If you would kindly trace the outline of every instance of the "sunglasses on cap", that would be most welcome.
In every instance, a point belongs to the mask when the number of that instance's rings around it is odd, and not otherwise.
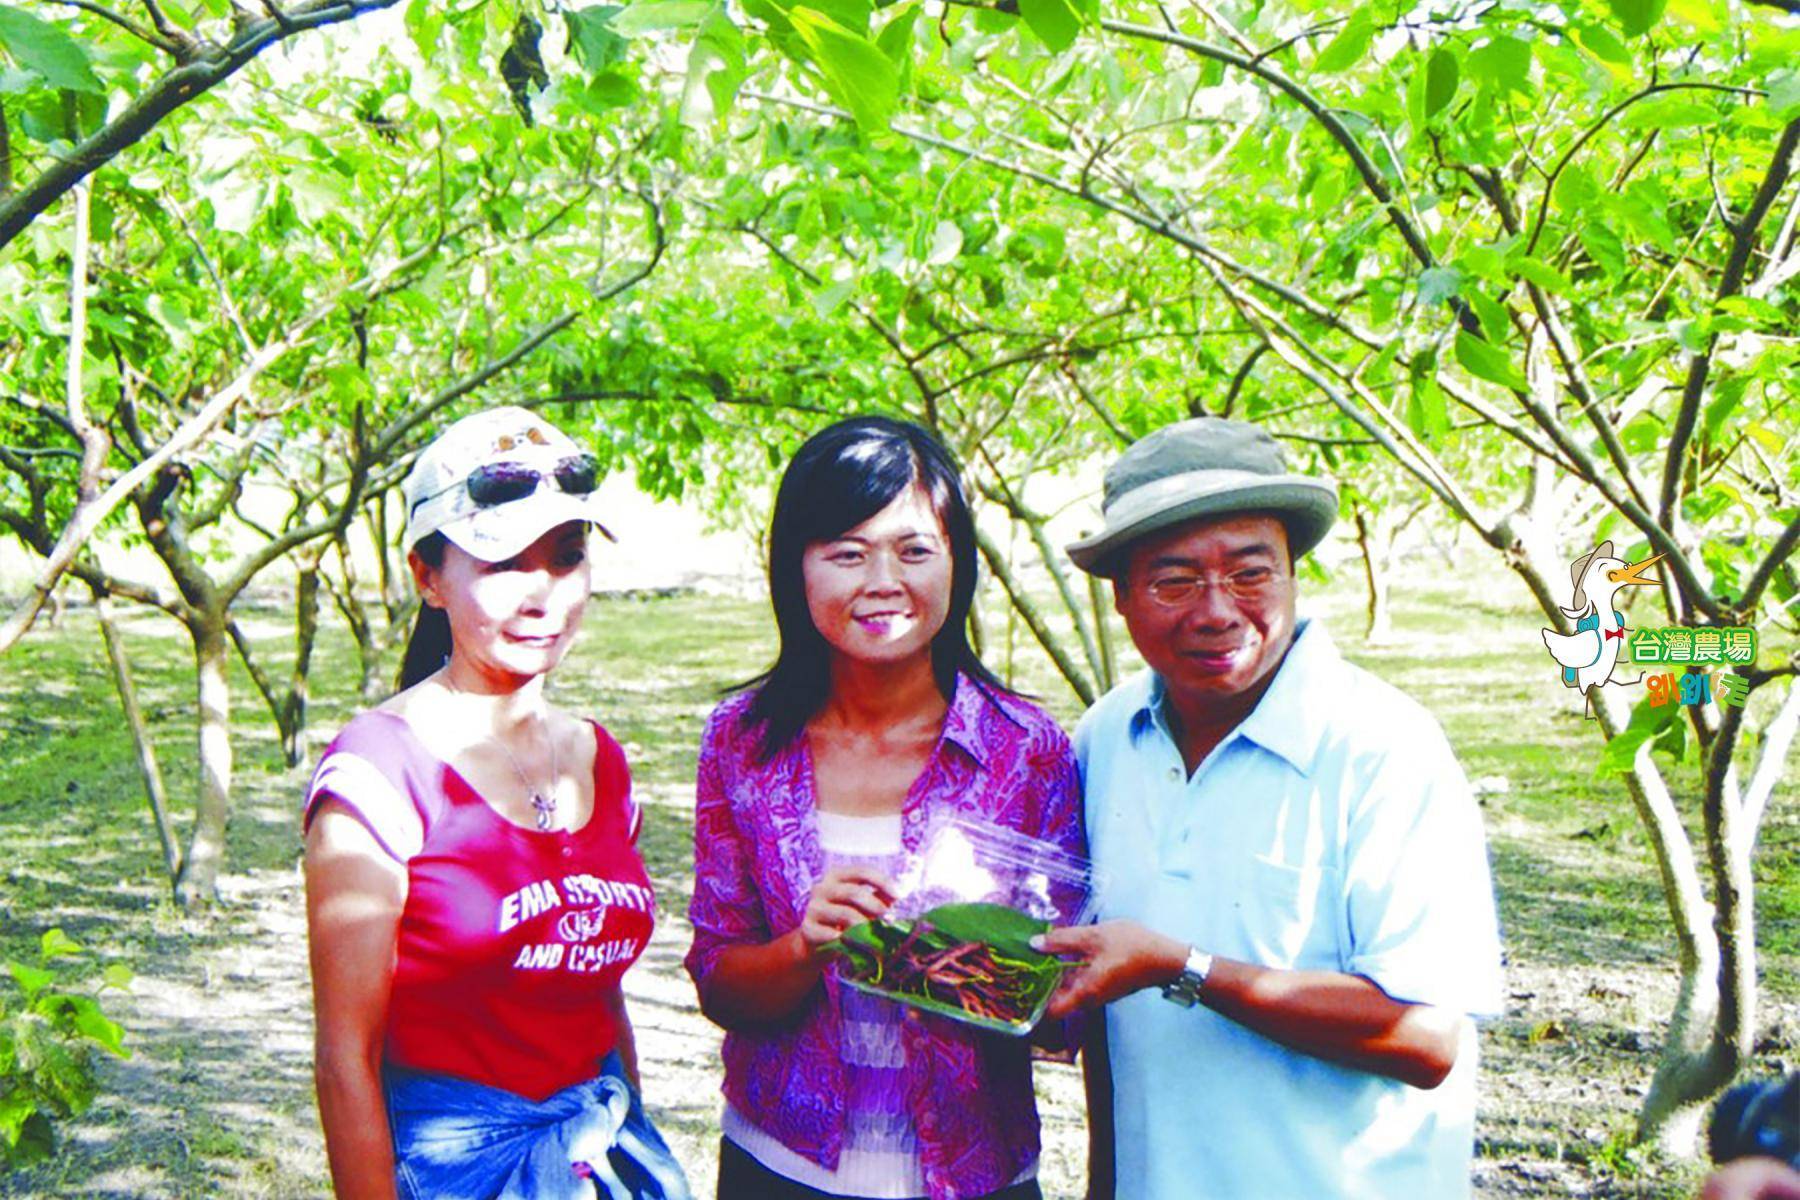
[[[562,492],[573,495],[588,495],[597,489],[599,473],[598,460],[590,453],[564,457],[548,471],[524,463],[504,462],[483,464],[470,472],[459,484],[465,488],[470,501],[479,508],[491,508],[530,496],[549,478]],[[459,486],[454,484],[443,491],[421,499],[412,506],[413,511]]]

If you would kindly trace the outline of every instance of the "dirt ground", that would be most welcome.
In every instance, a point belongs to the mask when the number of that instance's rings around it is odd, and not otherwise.
[[[227,909],[205,920],[216,947],[177,972],[150,968],[140,975],[117,1012],[139,1050],[130,1061],[106,1064],[101,1100],[88,1118],[70,1127],[72,1168],[0,1185],[0,1194],[149,1199],[205,1194],[294,1199],[329,1196],[311,1083],[311,1024],[301,880],[296,872],[265,871],[226,879]],[[1593,1157],[1617,1131],[1611,1112],[1635,1104],[1647,1075],[1631,1069],[1631,1060],[1654,1061],[1654,1021],[1671,999],[1673,980],[1647,980],[1644,973],[1597,967],[1587,971],[1513,968],[1508,977],[1515,1005],[1529,1009],[1530,1019],[1504,1019],[1485,1029],[1481,1122],[1485,1147],[1474,1171],[1477,1197],[1681,1195],[1680,1177],[1660,1171],[1657,1183],[1596,1169]],[[701,1195],[710,1195],[716,1160],[720,1035],[697,1011],[681,960],[689,939],[684,920],[665,911],[649,951],[626,978],[649,1106]],[[1083,1193],[1085,1130],[1079,1070],[1055,1064],[1039,1064],[1038,1085],[1045,1130],[1041,1177],[1049,1200],[1075,1200]],[[1644,1030],[1637,1040],[1585,1047],[1584,1028],[1620,1022]],[[195,1175],[144,1165],[202,1158],[215,1184],[192,1192]],[[666,801],[652,813],[654,821],[687,821],[683,807]],[[1564,1067],[1551,1076],[1527,1060],[1556,1052]],[[1800,1022],[1796,1006],[1785,1005],[1775,1021],[1790,1034]],[[1543,1136],[1546,1128],[1566,1129],[1565,1142]]]
[[[194,1196],[301,1198],[329,1195],[311,1080],[311,1019],[294,808],[306,771],[282,768],[248,698],[242,701],[240,792],[222,906],[192,918],[170,906],[143,823],[134,770],[87,655],[92,632],[73,619],[68,634],[46,640],[0,684],[0,942],[12,956],[52,924],[138,974],[130,989],[106,1000],[134,1052],[128,1061],[103,1061],[100,1096],[90,1113],[58,1126],[65,1145],[52,1165],[0,1179],[0,1195],[145,1200]],[[1650,1079],[1677,980],[1660,894],[1626,801],[1588,778],[1589,731],[1540,672],[1494,673],[1511,651],[1510,608],[1482,614],[1494,632],[1470,638],[1461,597],[1430,597],[1403,647],[1357,652],[1380,672],[1432,701],[1483,795],[1508,960],[1509,1013],[1484,1027],[1474,1183],[1477,1197],[1693,1197],[1701,1169],[1629,1147],[1632,1118]],[[703,1197],[712,1194],[719,1106],[718,1032],[700,1016],[680,960],[685,951],[693,745],[721,684],[761,659],[767,621],[757,605],[676,599],[598,605],[561,703],[604,715],[632,761],[649,814],[642,842],[663,910],[654,943],[627,979],[649,1105]],[[1795,879],[1800,878],[1800,819],[1786,790],[1777,798],[1758,853],[1765,989],[1753,1075],[1793,1066],[1800,1057],[1800,989],[1794,987]],[[1079,1072],[1043,1064],[1037,1073],[1045,1131],[1042,1179],[1050,1200],[1076,1200],[1084,1188],[1085,1130]],[[147,621],[131,630],[144,652],[147,704],[178,747],[192,710],[175,644]],[[342,640],[331,642],[316,728],[334,729],[356,706]]]

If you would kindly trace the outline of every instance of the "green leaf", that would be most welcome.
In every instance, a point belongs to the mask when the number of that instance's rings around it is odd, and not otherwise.
[[[56,957],[81,953],[82,947],[72,939],[68,937],[60,927],[52,927],[44,932],[40,940],[40,956],[46,960]]]
[[[1492,343],[1502,344],[1511,331],[1511,324],[1506,307],[1480,288],[1466,289],[1465,297],[1480,322],[1484,336]]]
[[[1448,105],[1454,97],[1460,80],[1460,63],[1456,54],[1447,47],[1438,47],[1427,61],[1424,100],[1426,117],[1434,116]]]
[[[1070,0],[1019,0],[1019,14],[1038,39],[1054,52],[1061,52],[1073,44],[1083,27],[1083,16]]]
[[[611,18],[610,25],[614,33],[627,38],[658,30],[688,27],[699,24],[714,7],[713,0],[648,0],[648,2],[634,4]]]
[[[55,977],[53,972],[16,962],[9,961],[6,966],[20,988],[28,1006],[46,988],[53,982]]]
[[[1429,441],[1443,437],[1449,430],[1447,403],[1441,389],[1432,377],[1425,375],[1414,379],[1409,395],[1407,421],[1416,433]]]
[[[1610,67],[1632,67],[1633,57],[1628,46],[1602,24],[1583,24],[1573,28],[1572,33],[1577,43],[1593,58]]]
[[[569,32],[569,44],[577,59],[591,72],[603,70],[624,60],[629,43],[609,23],[623,10],[619,5],[601,4],[563,13]]]
[[[1532,61],[1530,45],[1508,35],[1496,34],[1486,43],[1469,54],[1467,62],[1468,74],[1493,92],[1529,94]]]
[[[1629,129],[1650,129],[1706,127],[1718,124],[1723,119],[1719,110],[1710,104],[1678,96],[1671,96],[1636,105],[1626,111],[1618,120],[1619,127]]]
[[[55,1151],[54,1133],[49,1120],[42,1112],[33,1112],[24,1121],[11,1156],[14,1165],[24,1166],[50,1159]]]
[[[106,1017],[96,1002],[87,997],[71,997],[72,1028],[75,1032],[101,1046],[116,1057],[126,1058],[131,1056],[124,1044],[124,1029]]]
[[[885,130],[898,98],[898,71],[891,59],[866,37],[846,29],[824,14],[809,7],[796,7],[788,13],[796,32],[823,73],[832,96],[851,111],[859,127],[868,130]]]
[[[1462,329],[1458,332],[1455,342],[1455,355],[1459,363],[1474,376],[1517,391],[1527,389],[1527,381],[1514,365],[1506,351]]]
[[[1051,923],[1002,904],[973,902],[941,905],[923,914],[920,919],[957,941],[981,941],[1010,956],[1027,961],[1035,961],[1050,957],[1031,948],[1030,938],[1048,931]]]
[[[102,975],[103,987],[123,990],[129,987],[134,977],[132,970],[124,964],[118,963],[113,963],[106,966]]]
[[[609,111],[629,106],[637,102],[642,93],[633,76],[619,69],[611,69],[597,74],[585,85],[572,90],[572,97],[584,110],[597,115],[603,115]]]
[[[730,108],[746,74],[745,41],[742,32],[730,19],[723,6],[718,6],[703,20],[688,57],[688,74],[681,107],[682,121],[696,127],[709,123]]]
[[[1457,261],[1460,268],[1467,274],[1472,274],[1495,285],[1507,285],[1511,277],[1506,268],[1505,256],[1499,248],[1490,245],[1474,244],[1465,249]]]
[[[897,15],[884,26],[876,38],[876,43],[881,50],[888,55],[903,72],[911,61],[915,27],[919,11],[917,7],[909,7]]]
[[[938,223],[933,232],[932,244],[926,260],[931,265],[937,266],[946,264],[954,260],[963,248],[963,235],[958,225],[954,221],[945,220]]]
[[[1361,61],[1367,52],[1377,31],[1373,10],[1368,7],[1359,7],[1332,41],[1320,52],[1313,65],[1315,70],[1322,73],[1334,73],[1343,71]]]
[[[92,71],[89,58],[85,50],[59,27],[20,10],[0,5],[0,44],[16,62],[40,76],[50,87],[102,94],[104,87]]]
[[[1679,713],[1679,706],[1673,703],[1652,707],[1647,696],[1635,706],[1625,729],[1604,744],[1596,765],[1595,774],[1600,775],[1629,772],[1640,746],[1662,734]]]
[[[1421,305],[1434,307],[1457,297],[1460,291],[1463,279],[1462,272],[1452,267],[1432,267],[1421,272],[1418,285],[1419,299]]]
[[[1770,73],[1765,84],[1768,94],[1768,105],[1773,115],[1784,121],[1800,112],[1800,68],[1783,68]]]
[[[1609,6],[1624,33],[1629,37],[1644,36],[1662,17],[1667,5],[1667,0],[1608,0]]]
[[[1573,285],[1563,273],[1543,261],[1531,256],[1521,256],[1511,262],[1512,271],[1523,279],[1553,293],[1560,294],[1569,291]]]
[[[1616,279],[1625,274],[1626,262],[1624,245],[1617,232],[1597,219],[1580,224],[1577,230],[1578,238],[1595,262],[1609,276]]]

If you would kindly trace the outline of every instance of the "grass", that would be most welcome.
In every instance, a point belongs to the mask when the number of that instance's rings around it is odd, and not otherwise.
[[[241,672],[233,678],[237,802],[229,834],[225,905],[197,917],[174,911],[91,614],[76,609],[61,630],[40,629],[7,658],[0,702],[0,957],[28,956],[43,930],[56,924],[89,948],[88,969],[117,960],[140,975],[131,995],[113,1000],[135,1053],[130,1063],[104,1066],[102,1098],[85,1118],[66,1124],[64,1154],[46,1168],[0,1180],[0,1196],[303,1196],[327,1190],[312,1105],[303,921],[298,913],[296,808],[306,771],[286,769],[262,704]],[[1471,778],[1487,781],[1483,797],[1508,958],[1512,1011],[1485,1028],[1477,1177],[1479,1195],[1691,1196],[1697,1169],[1629,1147],[1629,1124],[1652,1068],[1676,978],[1660,887],[1638,821],[1620,785],[1591,775],[1598,738],[1556,679],[1523,602],[1422,581],[1399,586],[1393,644],[1367,647],[1360,637],[1360,595],[1345,581],[1312,590],[1304,608],[1326,624],[1346,654],[1425,702],[1441,719]],[[701,723],[724,687],[760,670],[773,646],[763,603],[692,596],[596,599],[577,650],[552,685],[558,703],[599,715],[627,749],[641,796],[665,809],[647,824],[642,847],[668,914],[684,911],[691,867],[687,808]],[[1766,1022],[1756,1070],[1794,1059],[1800,1030],[1800,825],[1791,783],[1773,801],[1755,864]],[[191,679],[185,639],[167,620],[134,613],[126,625],[143,697],[183,831],[194,784]],[[633,1007],[698,1069],[711,1069],[712,1042],[695,1028],[676,941],[653,950],[657,994]],[[339,627],[327,626],[316,657],[312,720],[319,741],[356,711],[354,646]],[[666,1122],[691,1145],[708,1146],[716,1119],[709,1089],[665,1101]],[[1071,723],[1079,707],[1039,655],[1018,644],[1019,683]],[[288,639],[278,603],[245,622],[278,666]],[[1670,775],[1683,813],[1695,814],[1697,780],[1692,770]],[[988,614],[989,661],[1005,661],[1005,622]],[[1059,1128],[1078,1131],[1078,1103],[1069,1100]]]

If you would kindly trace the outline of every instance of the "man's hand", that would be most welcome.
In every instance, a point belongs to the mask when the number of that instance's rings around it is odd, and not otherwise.
[[[1129,920],[1115,920],[1094,925],[1054,929],[1033,940],[1033,946],[1045,953],[1075,958],[1080,961],[1065,976],[1046,1012],[1057,1019],[1076,1010],[1108,1004],[1144,988],[1161,986],[1175,979],[1184,968],[1190,947]]]
[[[1800,1200],[1800,1172],[1777,1159],[1765,1157],[1749,1157],[1736,1160],[1721,1168],[1708,1178],[1701,1194],[1701,1200]]]

